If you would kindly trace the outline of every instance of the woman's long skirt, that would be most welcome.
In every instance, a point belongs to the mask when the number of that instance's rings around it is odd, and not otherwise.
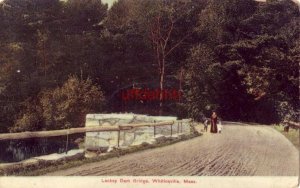
[[[217,133],[218,132],[217,127],[217,118],[215,118],[213,119],[212,117],[211,122],[211,128],[210,132],[213,133]]]

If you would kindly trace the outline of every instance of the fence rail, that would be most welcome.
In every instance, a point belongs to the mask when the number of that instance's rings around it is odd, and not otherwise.
[[[148,126],[152,127],[170,125],[174,124],[174,121],[165,121],[167,122],[151,123],[130,124],[124,124],[117,126],[106,126],[88,127],[74,128],[58,130],[44,131],[27,132],[15,133],[8,133],[0,134],[0,140],[12,140],[21,139],[34,138],[51,137],[67,135],[80,133],[91,132],[98,132],[115,131],[130,130],[135,128]]]
[[[290,127],[296,129],[300,129],[300,123],[295,122],[291,121],[284,121],[283,123],[285,124],[284,131],[288,132]]]

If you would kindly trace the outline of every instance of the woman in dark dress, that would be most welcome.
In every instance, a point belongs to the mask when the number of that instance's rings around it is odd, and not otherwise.
[[[217,133],[218,132],[217,127],[217,116],[216,112],[213,112],[211,118],[211,128],[210,132],[213,133]]]

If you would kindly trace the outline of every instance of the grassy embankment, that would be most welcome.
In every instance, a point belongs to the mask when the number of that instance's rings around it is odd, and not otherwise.
[[[290,128],[289,131],[290,132],[284,132],[284,127],[281,125],[276,125],[272,127],[274,127],[274,129],[275,129],[285,136],[285,137],[291,141],[291,143],[293,143],[298,150],[299,148],[299,131],[295,129]]]

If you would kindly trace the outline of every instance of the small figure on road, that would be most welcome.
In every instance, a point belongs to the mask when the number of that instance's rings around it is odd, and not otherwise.
[[[218,133],[222,133],[221,132],[223,128],[221,121],[219,119],[219,123],[217,125]]]
[[[217,118],[218,120],[216,112],[213,112],[211,118],[211,128],[210,132],[213,133],[218,133],[217,126]]]
[[[204,131],[207,132],[208,124],[208,119],[205,119],[204,124]]]

